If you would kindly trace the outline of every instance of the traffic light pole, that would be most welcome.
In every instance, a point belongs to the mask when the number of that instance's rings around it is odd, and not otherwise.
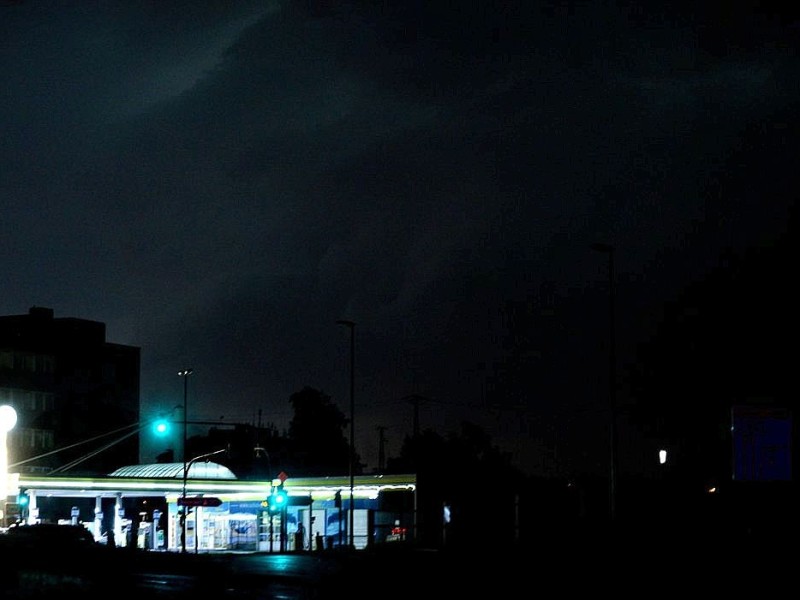
[[[341,491],[337,491],[335,494],[335,506],[338,512],[338,543],[340,549],[342,545],[342,510]]]
[[[279,541],[279,551],[283,553],[286,549],[286,542],[288,535],[286,519],[289,500],[288,494],[282,484],[278,486],[273,485],[272,490],[267,499],[267,508],[270,518],[270,552],[273,552],[273,541],[274,535],[273,520],[275,515],[280,515],[281,519],[279,529],[280,540]]]
[[[270,514],[270,553],[274,552],[274,516]]]

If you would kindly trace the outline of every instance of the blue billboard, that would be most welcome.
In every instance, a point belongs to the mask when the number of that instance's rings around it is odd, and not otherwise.
[[[790,410],[782,408],[753,406],[733,406],[731,420],[733,451],[733,479],[737,481],[790,481],[792,477],[791,455],[792,439],[792,420]]]

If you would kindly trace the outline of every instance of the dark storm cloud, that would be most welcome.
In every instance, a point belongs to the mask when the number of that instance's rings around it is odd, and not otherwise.
[[[1,197],[3,206],[4,314],[24,313],[30,305],[50,305],[57,314],[106,321],[110,340],[142,347],[142,402],[146,413],[174,405],[181,388],[177,370],[192,366],[191,390],[198,416],[250,421],[261,408],[264,420],[286,425],[289,395],[307,384],[324,389],[344,408],[347,395],[347,333],[335,320],[357,321],[359,452],[374,464],[378,424],[389,425],[390,454],[410,430],[409,393],[426,394],[422,424],[450,432],[462,415],[483,423],[523,459],[531,448],[546,447],[580,421],[597,417],[598,346],[602,341],[604,259],[587,248],[598,239],[619,245],[620,278],[664,295],[703,271],[722,247],[749,244],[779,232],[784,207],[717,206],[712,224],[703,192],[708,180],[727,168],[744,130],[796,104],[796,60],[784,45],[789,26],[763,15],[752,18],[757,35],[714,25],[714,15],[579,3],[450,3],[358,2],[116,3],[112,8],[74,4],[30,3],[3,7],[0,110]],[[689,261],[699,229],[714,234]],[[664,278],[673,262],[683,270],[678,280]],[[575,454],[591,455],[591,438]],[[764,226],[743,229],[761,216]],[[502,404],[523,412],[496,411]]]

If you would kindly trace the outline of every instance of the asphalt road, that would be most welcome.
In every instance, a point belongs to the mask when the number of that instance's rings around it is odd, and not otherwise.
[[[87,600],[136,597],[148,600],[219,599],[364,599],[452,597],[494,598],[540,595],[602,594],[618,598],[665,597],[705,594],[753,595],[762,598],[782,598],[796,583],[795,567],[797,556],[791,540],[759,539],[713,539],[700,536],[692,539],[665,539],[627,538],[545,539],[522,547],[500,548],[484,544],[466,548],[432,550],[391,545],[372,551],[331,551],[291,554],[200,554],[158,553],[120,548],[50,548],[17,552],[3,544],[4,574],[0,589],[0,598],[12,600],[76,597]]]

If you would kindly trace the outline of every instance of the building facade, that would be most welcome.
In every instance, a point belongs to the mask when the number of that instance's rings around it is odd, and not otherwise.
[[[77,318],[56,318],[51,308],[32,307],[27,314],[0,317],[0,403],[12,406],[17,412],[18,422],[8,436],[9,470],[23,474],[40,474],[62,472],[77,474],[103,474],[111,472],[118,466],[138,462],[139,432],[135,424],[139,423],[140,348],[106,342],[105,323]]]

